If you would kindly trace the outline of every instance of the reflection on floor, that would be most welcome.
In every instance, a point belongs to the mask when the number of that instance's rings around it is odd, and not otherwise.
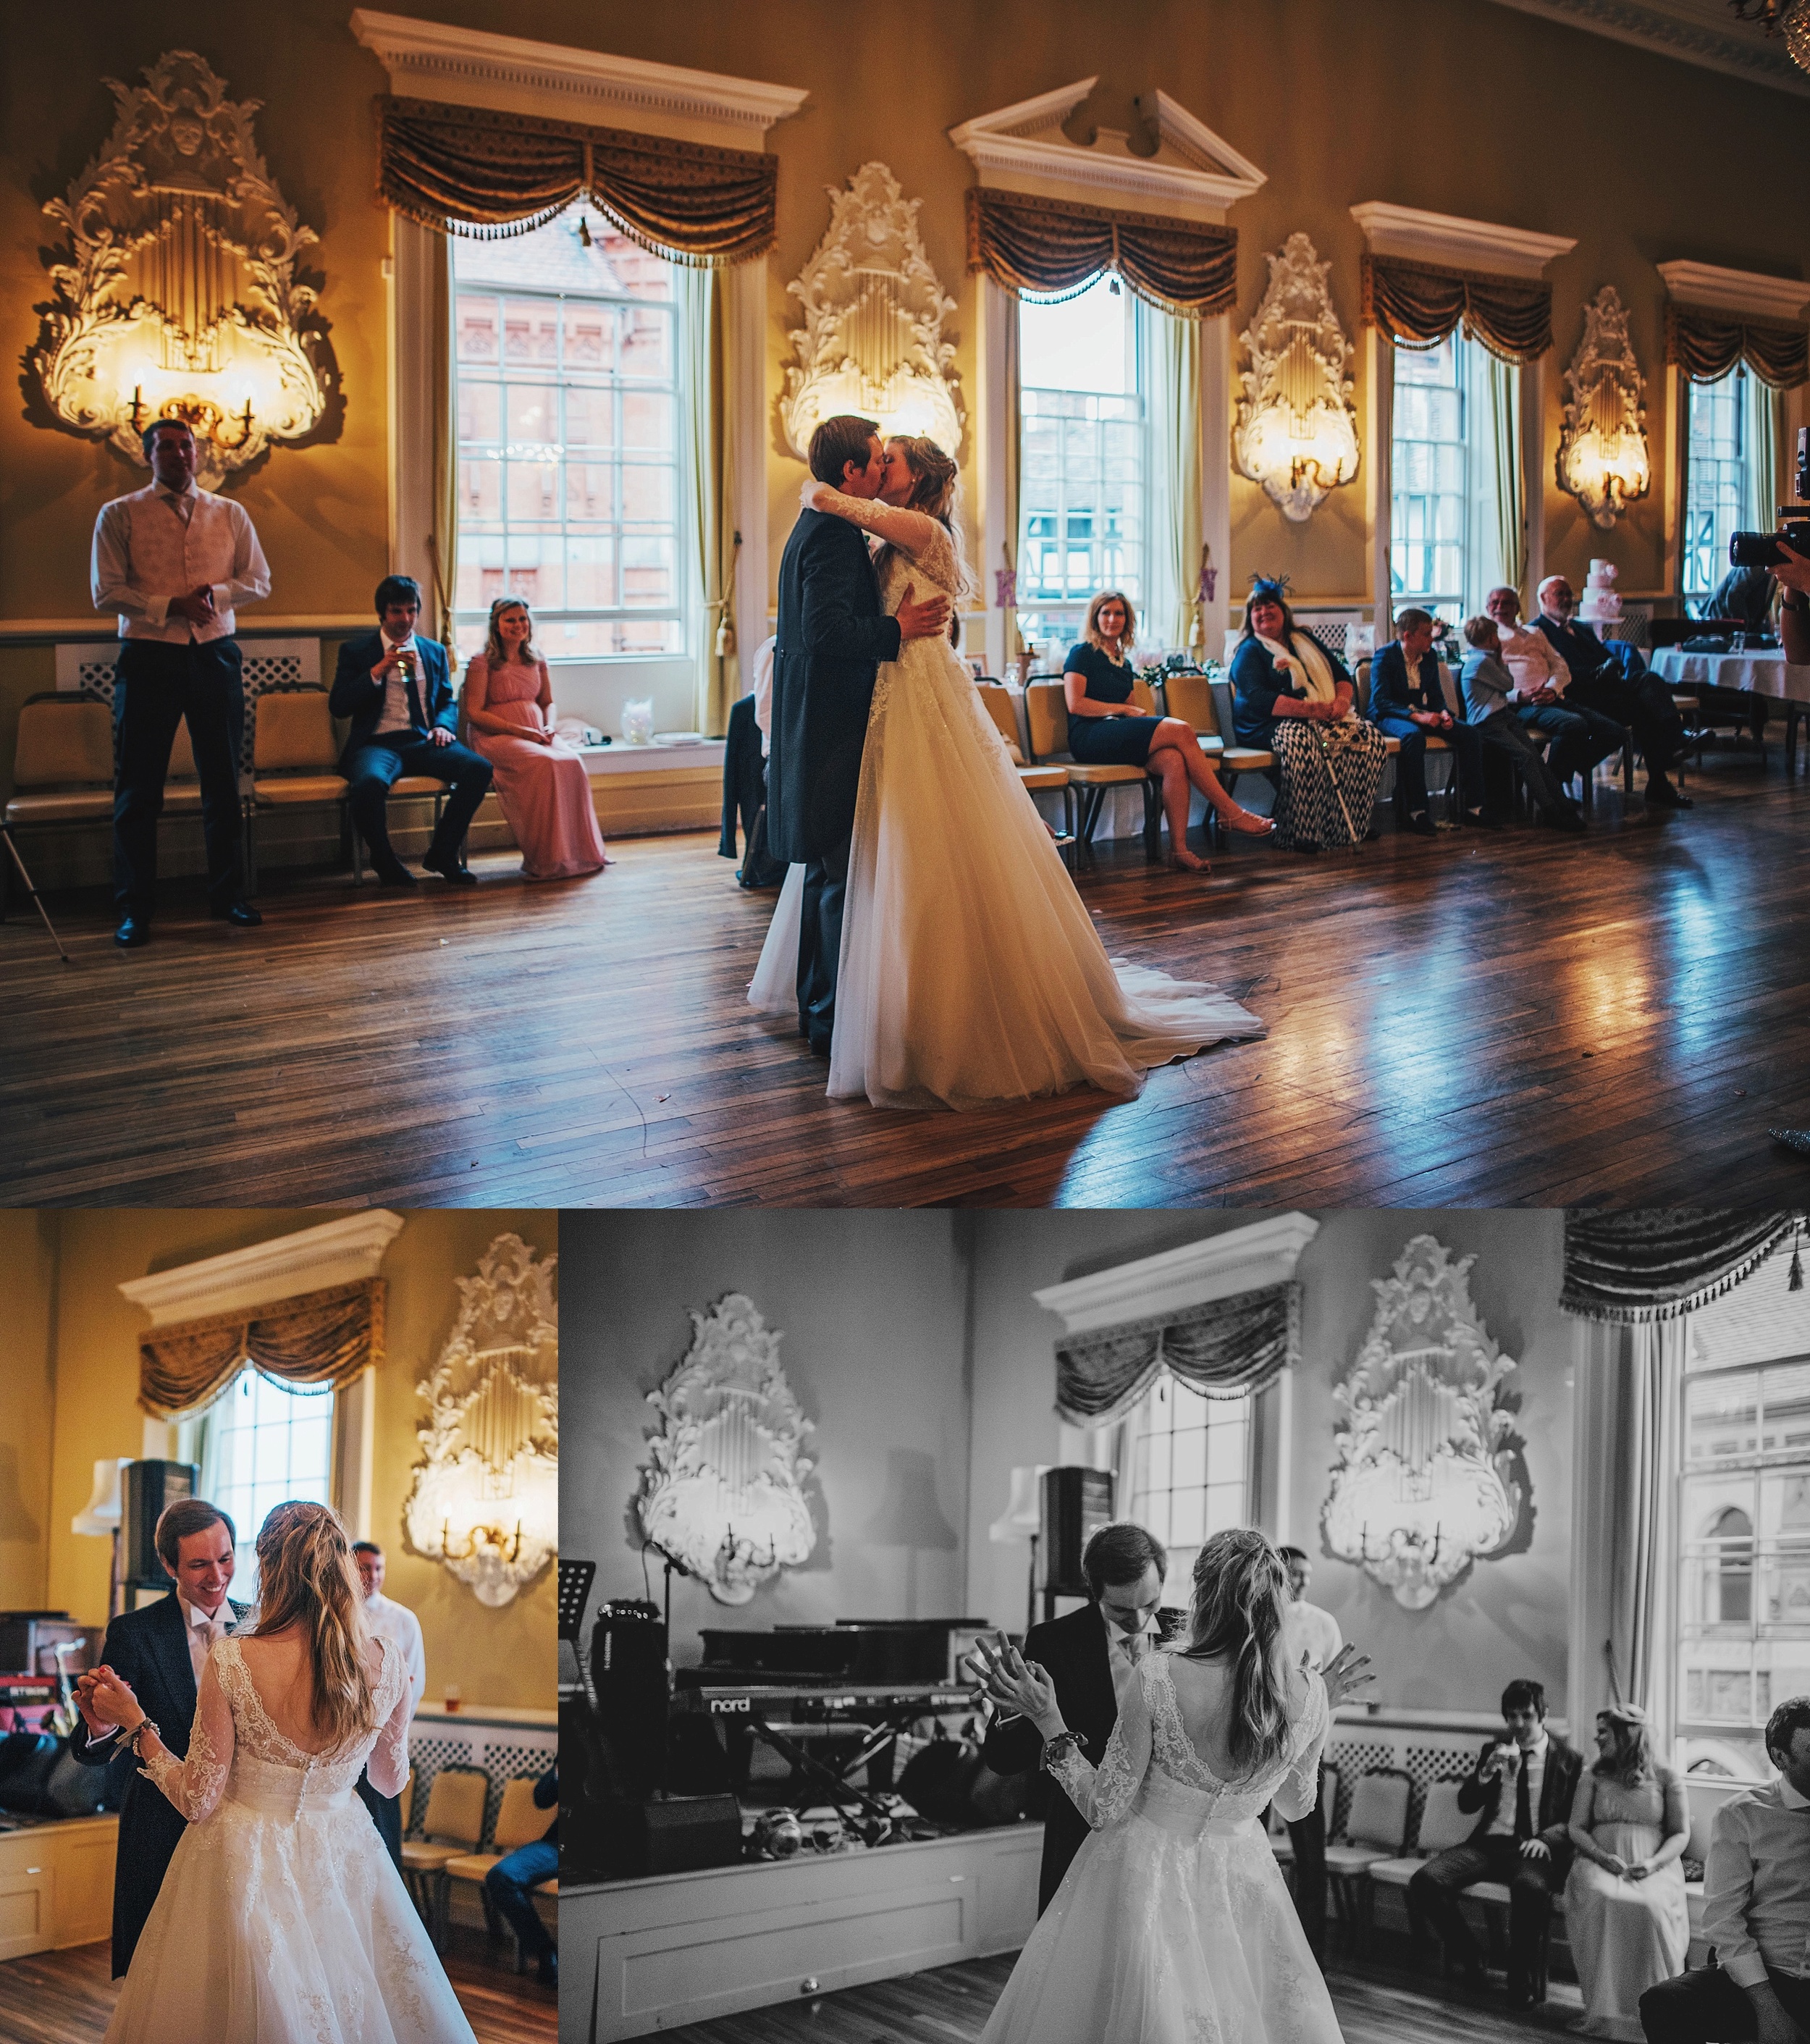
[[[974,2044],[1011,1971],[1015,1954],[925,1972],[821,1997],[659,2033],[671,2044],[931,2044],[933,2039]],[[1431,1973],[1334,1961],[1327,1975],[1345,2044],[1449,2044],[1460,2037],[1469,2044],[1521,2044],[1528,2037],[1566,2033],[1581,2018],[1581,2002],[1575,1985],[1554,1981],[1548,2002],[1539,2012],[1511,2012],[1504,2004],[1497,1975],[1496,1992],[1480,1997],[1442,1984]]]
[[[110,1977],[110,1946],[97,1943],[0,1963],[0,2036],[10,2044],[96,2044],[111,2014],[118,1989]],[[479,2044],[551,2044],[557,2034],[557,1993],[513,1974],[501,1947],[490,1947],[482,1933],[455,1925],[445,1963],[450,1977]]]

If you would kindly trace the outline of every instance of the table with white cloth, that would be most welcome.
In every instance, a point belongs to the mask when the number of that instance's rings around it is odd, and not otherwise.
[[[1781,649],[1758,649],[1725,653],[1691,652],[1682,647],[1669,647],[1654,652],[1651,670],[1671,688],[1689,690],[1706,686],[1762,695],[1785,705],[1787,724],[1786,749],[1788,769],[1795,769],[1797,730],[1800,716],[1810,715],[1810,666],[1789,664]]]

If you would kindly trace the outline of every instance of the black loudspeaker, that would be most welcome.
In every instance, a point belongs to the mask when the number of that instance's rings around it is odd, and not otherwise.
[[[155,1537],[157,1521],[169,1504],[194,1495],[199,1473],[194,1465],[169,1461],[145,1460],[129,1462],[123,1470],[121,1530],[123,1535],[123,1581],[127,1585],[169,1587],[170,1580],[157,1554]]]
[[[1082,1557],[1093,1534],[1113,1521],[1113,1481],[1111,1473],[1078,1467],[1059,1467],[1047,1470],[1043,1478],[1041,1558],[1043,1570],[1043,1588],[1047,1596],[1086,1596],[1089,1593],[1082,1571]]]
[[[598,1704],[599,1730],[608,1759],[612,1794],[632,1800],[646,1797],[665,1781],[668,1683],[667,1629],[658,1608],[652,1603],[624,1599],[601,1604],[591,1636],[590,1673]]]
[[[638,1878],[737,1864],[742,1857],[742,1825],[740,1808],[733,1795],[723,1794],[612,1804],[603,1812],[602,1837],[606,1870],[616,1878]]]

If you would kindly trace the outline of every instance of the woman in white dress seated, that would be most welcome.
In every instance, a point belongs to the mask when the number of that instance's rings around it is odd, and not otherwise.
[[[1259,1532],[1239,1528],[1209,1539],[1195,1563],[1188,1644],[1140,1658],[1098,1770],[1078,1756],[1045,1673],[1001,1639],[970,1664],[992,1699],[1031,1718],[1045,1739],[1044,1764],[1093,1827],[1028,1942],[982,2034],[982,2044],[1339,2044],[1340,2034],[1330,1999],[1261,1824],[1270,1802],[1297,1822],[1315,1806],[1320,1754],[1334,1706],[1366,1680],[1364,1658],[1347,1646],[1320,1673],[1288,1666],[1280,1635],[1287,1578],[1280,1554]]]
[[[475,2044],[472,2031],[367,1811],[352,1791],[363,1768],[381,1794],[398,1794],[407,1775],[411,1686],[406,1662],[394,1642],[371,1639],[347,1538],[335,1514],[318,1503],[295,1500],[271,1511],[256,1541],[260,1597],[256,1634],[217,1640],[204,1667],[186,1761],[176,1761],[125,1684],[104,1667],[83,1678],[83,1699],[100,1723],[121,1726],[147,1774],[188,1820],[133,1959],[106,2038],[113,2044]]]
[[[1580,1776],[1568,1826],[1576,1853],[1564,1892],[1566,1930],[1585,2004],[1583,2034],[1624,2040],[1643,2039],[1639,2000],[1646,1990],[1684,1971],[1690,1934],[1681,1857],[1690,1830],[1684,1780],[1653,1758],[1644,1712],[1619,1707],[1599,1713],[1596,1724],[1599,1759]]]

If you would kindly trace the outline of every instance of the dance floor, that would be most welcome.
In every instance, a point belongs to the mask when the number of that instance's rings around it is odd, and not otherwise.
[[[673,2044],[909,2044],[952,2039],[974,2044],[1010,1973],[1016,1955],[1009,1954],[897,1978],[805,2002],[790,2003],[659,2033]],[[1539,2011],[1509,2011],[1500,1992],[1478,1996],[1458,1988],[1440,1989],[1428,1976],[1369,1965],[1360,1968],[1335,1962],[1328,1970],[1328,1982],[1345,2044],[1450,2044],[1456,2038],[1471,2044],[1520,2044],[1528,2037],[1566,2032],[1581,2019],[1583,2007],[1575,1985],[1555,1982],[1549,2000]]]
[[[1768,1139],[1769,1128],[1810,1126],[1810,904],[1798,868],[1810,816],[1810,781],[1771,769],[1726,756],[1690,779],[1695,810],[1655,816],[1605,790],[1588,839],[1524,828],[1382,840],[1354,852],[1304,859],[1242,842],[1217,857],[1210,881],[1146,866],[1137,844],[1109,847],[1081,886],[1111,953],[1219,983],[1263,1016],[1270,1035],[1159,1071],[1131,1103],[1085,1093],[965,1116],[888,1112],[824,1097],[824,1066],[744,1001],[774,897],[741,893],[710,836],[621,842],[604,876],[537,887],[519,882],[513,853],[475,860],[482,885],[457,897],[430,882],[402,899],[334,875],[267,876],[263,929],[242,934],[206,920],[198,882],[175,882],[152,947],[118,953],[99,891],[55,902],[75,963],[63,967],[34,918],[0,925],[0,1197],[13,1204],[1015,1204],[1785,1203],[1803,1197],[1807,1161]]]
[[[110,2016],[119,1988],[110,1977],[110,1948],[105,1942],[0,1963],[0,2036],[10,2044],[96,2044]],[[455,1925],[445,1961],[448,1973],[479,2044],[552,2044],[557,2035],[557,1995],[489,1960],[482,1934]]]

